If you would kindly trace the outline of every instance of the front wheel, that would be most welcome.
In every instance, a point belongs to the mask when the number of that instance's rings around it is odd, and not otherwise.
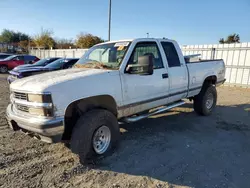
[[[0,73],[7,73],[8,71],[8,70],[7,66],[1,65],[0,68]]]
[[[217,99],[217,92],[215,86],[211,85],[203,87],[201,91],[198,95],[194,97],[194,109],[197,114],[205,116],[210,115],[214,109],[216,105]]]
[[[72,152],[78,154],[80,159],[80,162],[83,163],[90,160],[93,161],[99,156],[107,155],[117,146],[120,136],[119,126],[117,119],[114,114],[106,110],[99,109],[95,109],[85,113],[82,117],[81,116],[74,127],[71,139],[71,148]]]

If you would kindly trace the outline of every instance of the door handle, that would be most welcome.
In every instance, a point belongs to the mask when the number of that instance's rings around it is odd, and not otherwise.
[[[165,73],[163,74],[162,75],[163,80],[164,79],[169,77],[168,74],[169,73]]]

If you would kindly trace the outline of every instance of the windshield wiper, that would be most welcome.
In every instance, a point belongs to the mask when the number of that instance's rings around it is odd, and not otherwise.
[[[100,62],[96,61],[92,61],[84,64],[75,64],[74,67],[79,68],[99,68],[99,69],[103,68],[107,68],[108,67],[104,64]]]
[[[112,69],[116,70],[117,69],[112,66],[110,66],[101,62],[96,61],[92,61],[84,64],[75,64],[74,67],[79,68],[87,68],[102,69]]]

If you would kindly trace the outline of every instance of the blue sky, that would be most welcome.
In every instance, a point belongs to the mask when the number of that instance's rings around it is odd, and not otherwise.
[[[250,42],[250,0],[156,0],[112,0],[112,23],[111,38],[112,40],[129,38],[146,37],[146,33],[149,32],[151,37],[164,37],[174,39],[183,44],[193,44],[218,43],[218,39],[234,32],[239,33],[242,42]],[[107,40],[108,20],[108,0],[0,0],[0,10],[1,14],[0,23],[0,31],[5,28],[23,32],[34,35],[40,31],[42,27],[46,29],[53,29],[55,37],[64,38],[73,38],[81,32],[93,33]]]

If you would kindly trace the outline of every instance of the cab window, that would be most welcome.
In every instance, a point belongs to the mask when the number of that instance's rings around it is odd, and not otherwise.
[[[17,57],[13,58],[13,60],[18,60],[16,61],[24,60],[23,56],[15,56]]]
[[[177,67],[181,65],[180,62],[180,60],[178,54],[174,45],[172,44],[174,43],[168,42],[161,42],[163,48],[168,62],[168,66],[171,67]]]

